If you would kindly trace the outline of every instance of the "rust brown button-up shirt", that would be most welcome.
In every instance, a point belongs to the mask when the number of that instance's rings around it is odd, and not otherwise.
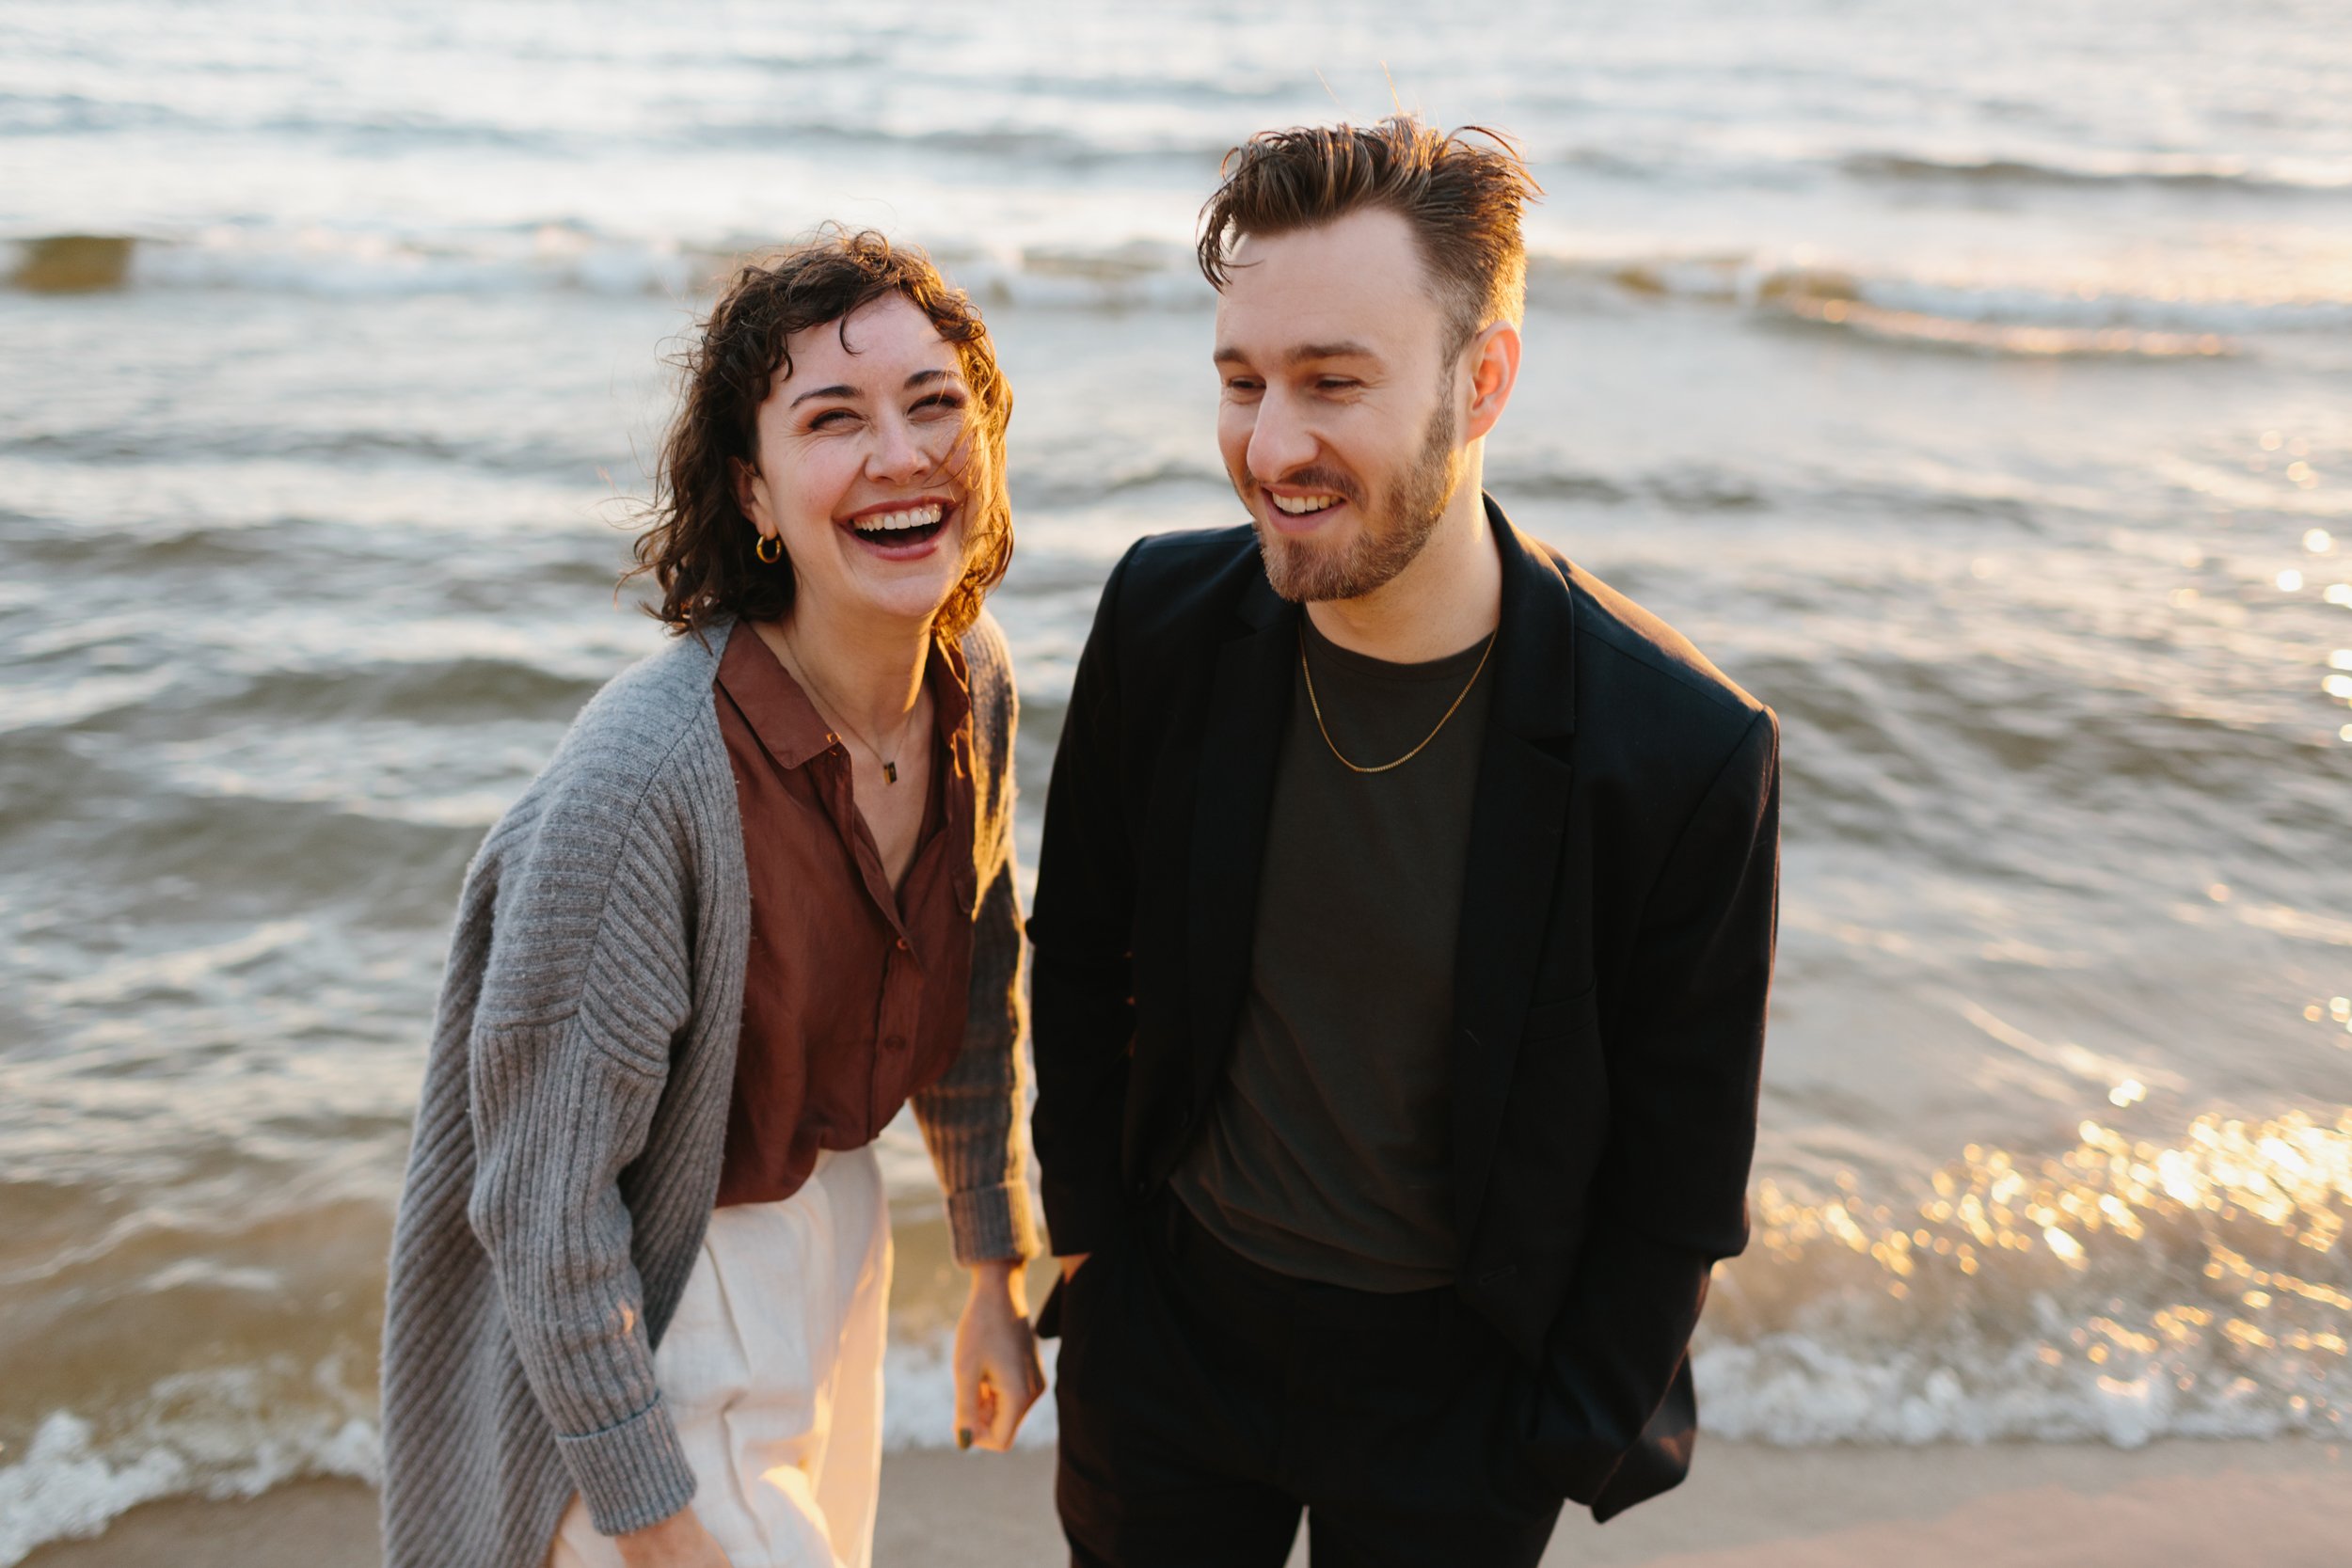
[[[751,892],[751,943],[719,1197],[720,1206],[788,1197],[813,1171],[818,1149],[852,1150],[873,1140],[911,1096],[951,1067],[963,1041],[972,965],[975,896],[971,704],[961,651],[935,641],[925,677],[936,714],[931,790],[916,849],[901,886],[893,893],[875,844],[854,804],[850,755],[798,683],[749,626],[730,639],[713,684],[717,719],[737,784]]]

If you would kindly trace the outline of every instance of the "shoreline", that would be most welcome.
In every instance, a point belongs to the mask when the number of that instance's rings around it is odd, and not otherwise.
[[[2165,1441],[2136,1449],[2065,1444],[1792,1449],[1703,1439],[1690,1481],[1601,1528],[1579,1511],[1564,1515],[1544,1568],[1866,1568],[1899,1560],[1909,1568],[2139,1568],[2151,1562],[2222,1563],[2259,1556],[2268,1568],[2318,1568],[2339,1562],[2352,1526],[2352,1465],[2344,1444],[2285,1440]],[[98,1537],[41,1546],[23,1561],[34,1568],[377,1568],[374,1491],[358,1481],[312,1479],[240,1500],[166,1499],[128,1511]],[[1067,1560],[1052,1511],[1052,1454],[1033,1449],[1002,1456],[924,1449],[885,1456],[875,1568],[901,1568],[949,1561],[979,1568],[1044,1568]]]

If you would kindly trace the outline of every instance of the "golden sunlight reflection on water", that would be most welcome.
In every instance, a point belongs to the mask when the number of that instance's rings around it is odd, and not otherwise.
[[[1756,1254],[1784,1268],[1726,1266],[1730,1309],[1720,1326],[1740,1341],[1788,1328],[1815,1307],[1803,1294],[1776,1300],[1781,1276],[1846,1273],[1849,1288],[1877,1294],[1917,1333],[1932,1323],[1994,1329],[1996,1318],[2030,1319],[2035,1355],[2045,1368],[2091,1372],[2106,1396],[2143,1396],[2159,1382],[2220,1402],[2280,1401],[2286,1423],[2307,1430],[2344,1424],[2338,1391],[2352,1327],[2352,1262],[2342,1244],[2352,1210],[2352,1108],[2328,1122],[2300,1112],[2260,1122],[2202,1115],[2170,1144],[2138,1139],[2087,1119],[2074,1147],[2037,1162],[1975,1144],[1931,1177],[1931,1191],[1907,1212],[1863,1199],[1851,1174],[1839,1175],[1837,1196],[1796,1196],[1767,1180],[1756,1193]],[[2312,1013],[2335,1022],[2352,1019],[2352,1002],[2338,996]]]

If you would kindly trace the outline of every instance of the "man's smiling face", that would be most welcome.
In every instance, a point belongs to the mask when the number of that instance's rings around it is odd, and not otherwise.
[[[1452,335],[1406,220],[1376,207],[1311,228],[1240,240],[1217,309],[1216,361],[1222,380],[1217,436],[1229,475],[1253,518],[1269,578],[1277,592],[1293,600],[1347,599],[1370,594],[1405,570],[1427,542],[1461,478]]]

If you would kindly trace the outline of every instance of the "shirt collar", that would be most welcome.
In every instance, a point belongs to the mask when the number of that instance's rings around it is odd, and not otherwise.
[[[762,747],[780,768],[793,769],[842,744],[807,694],[749,622],[739,621],[732,630],[715,679],[739,711]],[[968,672],[960,648],[935,637],[924,681],[933,700],[935,730],[951,756],[957,756],[957,740],[964,733],[971,714]]]

